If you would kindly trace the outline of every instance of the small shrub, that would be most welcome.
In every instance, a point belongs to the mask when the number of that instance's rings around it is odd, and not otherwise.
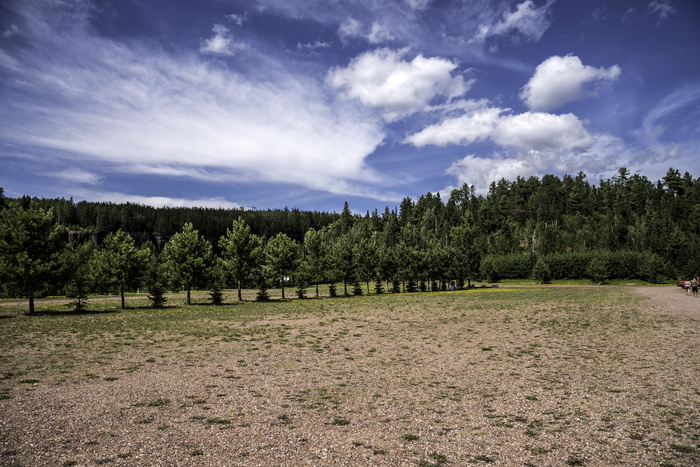
[[[158,309],[163,308],[168,299],[165,296],[165,289],[159,284],[153,284],[148,290],[148,298],[152,303],[152,307]]]
[[[379,295],[384,293],[384,288],[381,280],[377,280],[375,283],[375,288],[374,286],[375,292],[375,293]]]
[[[359,282],[354,282],[353,287],[353,293],[355,296],[359,296],[363,295],[363,291],[362,284]]]
[[[210,291],[209,294],[212,301],[212,304],[218,306],[223,304],[223,300],[224,296],[223,293],[223,289],[218,285],[214,285]]]
[[[270,300],[270,297],[266,287],[262,286],[261,286],[258,291],[256,297],[256,301],[261,302],[266,302]]]

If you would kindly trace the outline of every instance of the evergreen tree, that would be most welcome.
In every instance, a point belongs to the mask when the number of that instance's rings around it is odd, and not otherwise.
[[[610,255],[606,252],[600,252],[593,256],[589,264],[586,272],[591,280],[599,284],[603,283],[607,279],[609,278],[610,260]]]
[[[192,223],[188,222],[183,225],[182,231],[174,235],[166,245],[163,252],[165,260],[163,266],[165,275],[171,284],[178,288],[183,287],[187,293],[187,305],[191,304],[191,290],[195,287],[205,287],[209,281],[213,258],[211,244],[195,230]]]
[[[348,297],[348,284],[355,281],[355,268],[354,251],[351,243],[346,234],[337,239],[331,246],[330,263],[330,269],[337,272],[338,276],[343,283],[344,289],[344,295]]]
[[[548,264],[543,256],[539,256],[533,268],[532,273],[533,278],[541,283],[545,283],[551,281],[551,272]]]
[[[57,256],[60,246],[56,239],[58,232],[54,225],[53,218],[53,211],[34,207],[32,202],[26,209],[20,204],[15,203],[0,212],[0,275],[4,281],[21,286],[25,289],[29,303],[29,312],[34,314],[35,310],[34,304],[35,292],[38,286],[49,279],[52,268],[56,265]]]
[[[259,237],[251,233],[251,227],[240,217],[233,222],[231,229],[227,229],[226,235],[222,236],[219,241],[225,268],[229,275],[233,278],[237,285],[238,295],[238,300],[243,301],[241,290],[243,281],[251,278],[254,269],[256,265],[256,259],[262,243]]]
[[[66,248],[66,255],[63,256],[62,261],[61,275],[66,283],[65,290],[65,296],[75,300],[69,304],[76,311],[80,312],[87,308],[86,302],[88,298],[89,293],[93,286],[95,278],[90,262],[95,250],[94,243],[87,242],[77,246],[74,250],[68,246]]]
[[[298,248],[297,244],[284,233],[279,233],[268,242],[264,249],[265,261],[263,268],[263,274],[268,284],[279,283],[281,287],[282,299],[285,299],[284,286],[286,281],[294,272],[297,266]]]
[[[317,298],[319,295],[319,283],[327,278],[328,260],[328,255],[329,247],[323,231],[317,231],[311,227],[306,233],[304,237],[303,250],[303,261],[305,270],[310,280],[315,286],[315,292]]]
[[[146,272],[147,264],[146,257],[147,253],[141,253],[136,248],[134,239],[128,234],[119,229],[114,233],[109,234],[105,239],[103,249],[94,253],[92,261],[96,276],[104,285],[116,287],[119,291],[121,300],[121,308],[125,310],[125,291],[136,284],[140,277]]]

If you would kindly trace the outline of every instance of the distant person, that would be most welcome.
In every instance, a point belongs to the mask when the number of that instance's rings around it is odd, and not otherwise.
[[[691,282],[687,280],[686,279],[684,286],[687,295],[690,296],[691,292]]]
[[[691,280],[691,284],[692,294],[695,299],[696,298],[698,297],[698,281],[696,277],[695,277]]]

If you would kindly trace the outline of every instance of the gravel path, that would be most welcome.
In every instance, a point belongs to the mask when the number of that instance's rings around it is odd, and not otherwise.
[[[652,309],[659,313],[663,313],[685,318],[700,320],[700,299],[692,296],[688,296],[686,292],[679,287],[636,287],[635,290],[642,295],[649,298],[649,302]]]

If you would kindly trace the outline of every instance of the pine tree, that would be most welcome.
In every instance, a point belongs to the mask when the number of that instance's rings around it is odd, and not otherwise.
[[[183,286],[187,293],[187,305],[191,304],[191,290],[195,287],[204,286],[208,283],[213,257],[211,244],[195,230],[192,223],[186,222],[180,232],[176,233],[165,246],[163,253],[165,260],[163,265],[165,274],[171,284],[179,288]]]
[[[263,266],[263,273],[267,282],[271,284],[279,282],[282,294],[282,299],[285,299],[284,290],[285,283],[295,270],[297,266],[298,247],[296,243],[283,233],[279,233],[268,242],[264,249],[265,259],[265,263]]]
[[[6,282],[23,287],[26,291],[29,303],[29,313],[35,313],[34,300],[36,287],[49,279],[50,273],[56,262],[60,245],[55,241],[58,233],[53,223],[53,211],[35,207],[35,203],[28,203],[27,210],[20,204],[11,205],[7,208],[0,211],[0,275]]]
[[[242,302],[242,282],[250,278],[255,268],[259,250],[262,243],[259,237],[251,233],[251,227],[240,217],[233,222],[231,229],[227,229],[226,235],[222,236],[219,241],[219,246],[221,249],[224,262],[224,268],[237,284],[238,294],[238,300]]]
[[[134,239],[120,229],[106,237],[101,251],[96,251],[93,257],[93,263],[96,274],[105,285],[117,287],[119,291],[121,300],[121,308],[125,310],[125,293],[128,288],[136,284],[141,275],[146,271],[147,262],[145,257],[146,253],[141,253],[136,248]]]
[[[70,247],[66,246],[67,254],[63,256],[62,275],[66,279],[65,293],[66,297],[75,300],[69,304],[76,311],[80,312],[87,308],[86,302],[88,298],[89,293],[93,286],[95,274],[91,267],[90,261],[95,250],[94,243],[88,242],[77,246],[74,250]]]

